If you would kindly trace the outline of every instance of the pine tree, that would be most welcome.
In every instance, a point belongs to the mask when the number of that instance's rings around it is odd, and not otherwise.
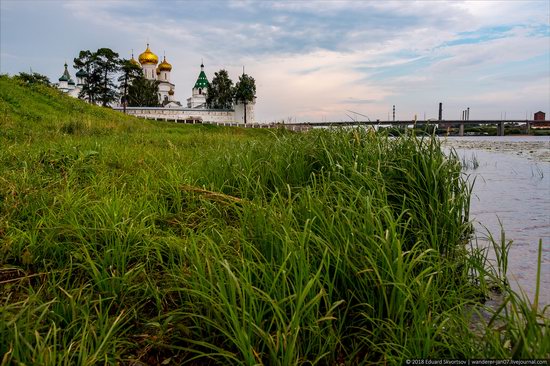
[[[120,61],[117,53],[108,48],[101,48],[94,52],[87,50],[80,51],[79,56],[74,59],[74,68],[84,70],[86,75],[83,87],[78,98],[87,99],[89,103],[96,104],[100,103],[105,107],[117,99],[117,88],[113,80],[114,75],[120,71]]]
[[[159,107],[158,91],[159,81],[155,80],[147,80],[142,74],[138,77],[134,78],[132,82],[128,88],[128,105],[134,107]]]
[[[85,71],[86,76],[84,79],[84,84],[82,89],[79,94],[79,98],[83,99],[87,99],[88,103],[95,104],[96,102],[96,97],[98,93],[98,89],[100,78],[100,76],[97,71],[96,68],[95,54],[88,50],[82,50],[77,58],[74,58],[74,68],[80,70],[80,69]]]
[[[95,54],[95,61],[97,70],[100,75],[99,91],[98,95],[101,102],[102,106],[107,106],[111,103],[116,100],[118,95],[116,86],[113,80],[114,75],[120,70],[120,62],[118,53],[115,52],[108,48],[100,48]]]
[[[140,67],[127,59],[122,59],[120,62],[120,66],[122,74],[118,79],[121,96],[121,103],[123,106],[125,113],[128,103],[128,89],[135,79],[142,76],[142,71]]]

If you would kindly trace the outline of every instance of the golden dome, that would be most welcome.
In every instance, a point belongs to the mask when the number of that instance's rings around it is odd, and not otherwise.
[[[171,88],[168,92],[168,93],[170,96],[174,95],[174,90]]]
[[[158,67],[160,71],[171,71],[172,67],[172,65],[166,61],[166,59],[164,55],[164,60],[160,63]]]
[[[131,58],[130,61],[129,59],[130,63],[136,66],[137,66],[141,67],[140,63],[136,60],[134,58],[133,50],[132,48]]]
[[[160,70],[157,66],[156,70],[156,74],[159,75],[160,75]]]
[[[146,49],[143,53],[139,55],[139,61],[142,65],[147,64],[151,64],[156,65],[158,62],[158,56],[151,52],[149,48],[149,44],[147,44],[147,48]]]

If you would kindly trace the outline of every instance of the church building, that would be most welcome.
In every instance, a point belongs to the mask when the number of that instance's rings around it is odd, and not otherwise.
[[[178,106],[182,105],[176,102],[174,97],[175,91],[175,85],[170,80],[170,74],[172,69],[172,65],[166,61],[166,57],[164,56],[163,60],[159,65],[158,60],[158,56],[151,51],[148,43],[146,50],[138,56],[139,64],[134,58],[132,53],[131,62],[142,68],[145,78],[149,80],[159,80],[159,103],[163,106],[173,105]]]
[[[206,100],[207,90],[209,86],[209,82],[204,71],[204,65],[201,61],[201,70],[197,80],[192,90],[192,96],[187,99],[187,108],[206,108]]]
[[[84,79],[85,73],[83,70],[79,70],[76,74],[77,82],[72,79],[68,71],[68,66],[65,62],[64,67],[64,71],[62,75],[58,80],[59,81],[58,86],[59,89],[73,97],[77,98],[84,84]]]
[[[172,66],[163,56],[163,61],[159,63],[159,57],[152,52],[147,44],[146,50],[138,56],[138,60],[134,59],[133,51],[130,62],[142,69],[145,78],[149,80],[157,80],[159,84],[158,96],[160,107],[128,107],[124,108],[125,112],[139,117],[179,121],[190,121],[202,123],[235,123],[240,124],[255,123],[255,100],[244,104],[235,100],[231,109],[224,110],[214,109],[209,109],[206,104],[209,82],[204,69],[204,64],[201,62],[199,75],[191,91],[191,97],[187,98],[187,103],[185,107],[175,99],[175,84],[171,82],[170,77]],[[63,74],[59,79],[58,88],[74,97],[78,96],[84,85],[86,74],[82,69],[76,73],[77,83],[72,80],[65,63],[65,69]],[[113,109],[122,110],[122,106],[113,106]]]

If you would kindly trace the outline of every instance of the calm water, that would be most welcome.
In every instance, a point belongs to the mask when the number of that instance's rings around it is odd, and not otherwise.
[[[471,203],[471,219],[475,221],[478,243],[487,244],[486,238],[488,229],[496,239],[500,238],[501,223],[506,235],[506,239],[514,241],[510,248],[508,278],[517,290],[520,286],[533,300],[535,288],[539,238],[542,239],[541,303],[550,305],[550,163],[547,158],[550,153],[550,137],[475,137],[449,138],[447,146],[453,146],[469,165],[464,171],[475,181]],[[474,167],[474,160],[480,165]]]

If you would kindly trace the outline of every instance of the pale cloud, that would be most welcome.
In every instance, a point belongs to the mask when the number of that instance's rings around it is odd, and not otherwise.
[[[545,47],[548,43],[548,39],[540,38],[526,37],[524,31],[520,30],[510,33],[509,37],[491,40],[482,43],[459,45],[442,49],[440,54],[446,58],[433,65],[432,70],[439,72],[470,72],[492,65],[497,66],[504,62],[508,63],[513,62],[523,61],[544,53],[549,51]]]
[[[306,55],[298,55],[291,57],[276,57],[255,66],[251,71],[254,75],[262,75],[261,82],[258,89],[258,95],[264,95],[269,100],[278,100],[278,105],[257,105],[259,114],[274,115],[276,119],[283,119],[289,116],[293,116],[299,120],[319,119],[325,117],[340,119],[346,119],[345,110],[357,108],[357,99],[360,95],[361,100],[368,100],[373,104],[381,101],[392,92],[383,87],[373,86],[358,82],[363,78],[363,74],[348,66],[361,55],[342,55],[336,52],[320,50]]]
[[[512,107],[522,111],[536,105],[549,112],[550,89],[548,63],[550,59],[549,5],[547,1],[286,1],[282,2],[258,1],[200,2],[100,1],[18,2],[5,0],[0,3],[2,20],[1,71],[15,73],[21,65],[31,64],[39,71],[42,66],[53,80],[57,78],[64,60],[71,60],[80,49],[92,49],[108,46],[127,58],[133,47],[135,56],[142,52],[147,41],[160,57],[164,50],[173,67],[172,78],[177,85],[176,96],[184,102],[198,74],[200,61],[204,59],[208,77],[221,68],[227,69],[235,82],[245,65],[246,71],[256,79],[258,99],[256,116],[261,120],[279,120],[292,116],[298,120],[347,119],[347,109],[365,113],[372,119],[385,119],[392,104],[398,104],[398,114],[411,118],[415,114],[435,110],[438,101],[444,101],[449,111],[468,105],[477,106],[476,111],[494,117],[493,111]],[[54,27],[40,23],[39,12],[46,19],[57,19]]]

